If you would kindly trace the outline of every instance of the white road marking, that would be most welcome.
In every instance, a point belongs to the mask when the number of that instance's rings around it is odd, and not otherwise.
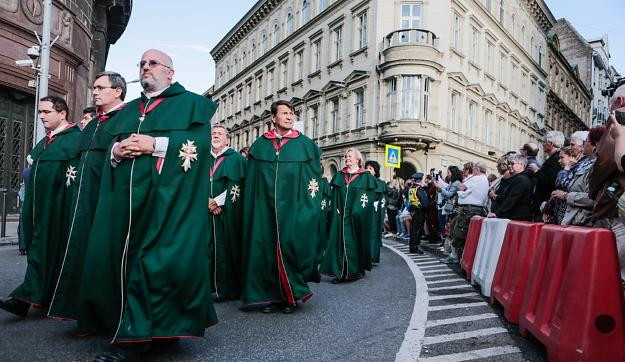
[[[464,285],[454,286],[448,286],[442,287],[428,288],[428,291],[434,291],[445,290],[454,289],[469,288],[473,288],[472,286],[467,284],[462,284]]]
[[[441,300],[459,298],[466,297],[479,296],[479,294],[475,292],[470,292],[468,293],[464,293],[448,295],[432,296],[428,297],[430,301],[437,300]]]
[[[482,320],[486,319],[497,318],[497,315],[493,313],[486,313],[482,314],[457,317],[444,319],[434,320],[427,321],[426,327],[433,327],[442,325],[446,325],[466,322]]]
[[[459,340],[486,336],[503,333],[508,333],[507,329],[499,327],[494,327],[492,328],[488,328],[471,331],[449,334],[445,334],[437,336],[433,336],[425,337],[423,341],[423,345],[428,345]]]
[[[484,306],[489,305],[485,302],[481,301],[481,302],[466,303],[462,303],[446,305],[436,306],[432,306],[428,307],[428,311],[435,311],[453,309],[466,308]]]
[[[496,356],[515,353],[520,353],[520,349],[516,347],[508,345],[510,346],[495,347],[483,349],[464,352],[423,358],[419,358],[419,361],[426,362],[448,362],[465,361]]]

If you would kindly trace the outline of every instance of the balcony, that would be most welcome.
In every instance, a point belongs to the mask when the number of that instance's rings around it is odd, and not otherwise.
[[[383,43],[382,58],[380,68],[383,72],[390,68],[402,68],[405,66],[418,65],[428,68],[433,78],[438,78],[433,75],[439,75],[445,69],[442,65],[442,54],[438,49],[438,45],[439,41],[436,35],[431,31],[422,29],[401,29],[389,33],[384,39]],[[388,76],[393,74],[385,74]]]

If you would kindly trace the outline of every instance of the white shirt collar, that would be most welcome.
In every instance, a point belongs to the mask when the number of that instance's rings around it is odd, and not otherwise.
[[[50,133],[50,137],[51,137],[57,134],[70,127],[71,124],[70,123],[67,123],[60,125],[54,130]]]
[[[289,135],[293,133],[292,131],[294,130],[291,129],[286,133],[283,135],[279,135],[276,128],[275,130],[274,128],[274,134],[279,138],[281,138]]]
[[[156,97],[163,93],[164,91],[170,87],[169,85],[161,90],[153,92],[143,92],[144,95],[149,99]]]
[[[103,113],[103,115],[107,114],[117,109],[123,105],[124,103],[125,102],[121,102],[119,103],[106,112]]]
[[[357,170],[361,169],[357,166],[352,167],[354,168],[349,168],[348,171],[350,174],[354,174],[355,173],[359,171]]]
[[[215,154],[212,150],[212,147],[211,150],[211,155],[215,158],[219,157],[221,155],[227,150],[231,147],[227,146],[223,148],[219,153]]]

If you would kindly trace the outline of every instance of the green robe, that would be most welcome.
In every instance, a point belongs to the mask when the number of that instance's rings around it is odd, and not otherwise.
[[[27,185],[23,209],[24,236],[28,252],[27,260],[28,264],[23,283],[11,293],[11,297],[27,302],[37,307],[45,307],[49,305],[53,294],[67,239],[69,215],[72,189],[75,184],[75,173],[79,156],[79,144],[81,133],[79,127],[75,125],[57,134],[57,138],[47,145],[48,137],[44,137],[33,149],[29,154],[33,161],[30,179]]]
[[[100,116],[94,118],[83,130],[80,142],[80,159],[77,170],[76,185],[73,189],[72,199],[69,218],[68,239],[59,276],[48,314],[49,317],[68,319],[77,319],[78,301],[80,297],[80,287],[86,247],[96,208],[103,167],[106,162],[110,162],[110,155],[107,151],[113,139],[111,135],[103,130],[105,123],[118,112],[120,108],[117,109],[106,114],[104,121],[100,121]]]
[[[350,176],[352,181],[348,184],[345,177],[349,177],[348,170],[344,169],[335,175],[332,181],[332,215],[329,241],[320,268],[320,273],[343,279],[358,279],[364,277],[365,270],[371,270],[371,242],[373,226],[377,220],[374,204],[378,197],[376,193],[377,185],[376,178],[362,168],[358,173]]]
[[[322,195],[321,205],[321,214],[319,225],[319,242],[317,252],[318,257],[317,262],[320,263],[323,258],[324,253],[327,245],[329,228],[329,218],[330,220],[332,206],[331,205],[332,197],[330,184],[326,178],[322,176],[320,184],[320,191]]]
[[[386,183],[382,180],[376,179],[377,186],[376,190],[377,200],[377,205],[374,209],[376,214],[376,220],[373,225],[373,229],[371,243],[371,261],[374,263],[379,263],[380,257],[380,249],[382,245],[382,234],[384,221],[384,217],[386,212],[386,198],[388,191]]]
[[[294,306],[299,299],[305,301],[313,295],[307,285],[309,281],[318,282],[320,278],[316,264],[321,196],[319,182],[321,178],[320,165],[320,157],[321,151],[311,139],[293,130],[295,138],[291,138],[281,147],[279,153],[274,147],[274,140],[267,137],[275,137],[273,130],[256,140],[249,150],[246,174],[244,222],[244,254],[243,261],[245,278],[242,299],[243,303],[285,302]]]
[[[144,96],[129,103],[104,128],[119,142],[134,133],[146,134],[154,137],[168,137],[168,148],[164,159],[150,155],[143,155],[131,160],[123,160],[114,168],[108,164],[104,167],[98,204],[87,248],[81,288],[81,301],[79,309],[78,331],[83,334],[97,331],[114,332],[113,342],[149,341],[153,338],[179,336],[203,336],[205,328],[217,322],[211,296],[210,277],[210,257],[206,240],[206,228],[209,221],[207,210],[209,190],[210,147],[211,141],[209,121],[217,107],[212,101],[186,90],[175,82],[155,99],[147,100]],[[159,98],[164,100],[150,111],[141,123],[140,102],[155,105]],[[189,163],[183,161],[190,161],[194,153],[197,159]],[[156,169],[162,160],[162,170]],[[191,166],[186,170],[182,167],[186,164]]]
[[[216,159],[211,155],[210,166],[215,169],[210,182],[210,198],[214,198],[226,191],[225,204],[221,206],[222,212],[218,215],[209,214],[209,248],[213,263],[211,274],[212,289],[217,298],[230,299],[236,299],[240,297],[241,291],[241,250],[243,207],[243,193],[246,161],[240,154],[232,149],[228,149]],[[223,156],[222,161],[214,168],[216,163]]]

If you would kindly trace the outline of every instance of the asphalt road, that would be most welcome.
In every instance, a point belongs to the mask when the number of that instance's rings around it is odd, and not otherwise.
[[[216,307],[220,323],[206,331],[205,338],[200,340],[184,340],[176,345],[159,349],[148,354],[148,360],[161,361],[299,361],[304,360],[319,361],[336,360],[363,361],[393,361],[400,348],[412,314],[415,298],[415,281],[405,261],[394,253],[383,247],[380,262],[364,279],[351,283],[332,285],[327,278],[319,284],[310,284],[315,295],[309,302],[301,305],[298,311],[290,315],[276,314],[266,315],[259,312],[244,312],[239,310],[240,302],[219,303]],[[96,355],[108,348],[107,336],[80,337],[74,336],[74,323],[49,319],[39,310],[31,310],[25,321],[0,310],[0,361],[90,361]],[[18,255],[16,246],[0,247],[0,295],[5,296],[21,283],[26,265],[26,258]]]

